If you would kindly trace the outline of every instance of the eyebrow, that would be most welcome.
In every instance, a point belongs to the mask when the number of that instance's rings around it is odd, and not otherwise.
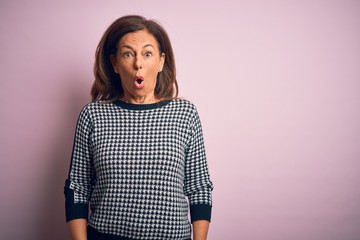
[[[123,48],[127,48],[133,50],[135,49],[131,46],[129,45],[124,45],[120,47]],[[145,44],[143,47],[143,48],[150,47],[154,48],[155,47],[151,44]]]

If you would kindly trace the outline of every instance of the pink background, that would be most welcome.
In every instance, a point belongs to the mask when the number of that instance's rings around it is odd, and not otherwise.
[[[0,239],[24,239],[45,240],[69,239],[64,217],[63,185],[67,174],[76,120],[82,106],[90,100],[88,93],[93,80],[92,70],[95,48],[102,34],[112,21],[125,14],[140,14],[159,20],[168,31],[175,51],[181,95],[195,103],[202,119],[211,175],[215,186],[213,217],[208,239],[295,240],[355,240],[360,238],[360,1],[341,0],[335,1],[147,1],[143,0],[131,1],[27,1],[1,0],[0,5],[0,108]]]

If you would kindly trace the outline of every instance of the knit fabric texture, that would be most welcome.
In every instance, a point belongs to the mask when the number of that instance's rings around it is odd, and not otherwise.
[[[81,111],[77,124],[69,173],[68,177],[65,183],[66,217],[67,221],[79,218],[89,219],[87,224],[101,233],[132,239],[189,239],[191,235],[191,227],[188,216],[190,208],[190,221],[203,220],[210,221],[212,201],[211,196],[213,185],[210,179],[206,157],[201,124],[196,108],[191,102],[181,99],[175,99],[151,104],[131,104],[120,101],[109,103],[98,101],[87,104]]]

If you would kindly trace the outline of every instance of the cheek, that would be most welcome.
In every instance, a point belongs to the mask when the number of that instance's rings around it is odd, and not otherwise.
[[[119,61],[119,67],[123,69],[126,69],[128,67],[129,63],[126,61]]]
[[[157,75],[158,72],[160,67],[160,64],[157,60],[156,62],[149,65],[149,69],[153,74]]]
[[[130,71],[131,67],[130,63],[123,62],[119,64],[119,72],[127,74],[125,73],[128,73]]]
[[[159,68],[152,68],[151,71],[148,72],[149,77],[151,77],[151,80],[152,78],[155,83],[157,81],[158,69]]]

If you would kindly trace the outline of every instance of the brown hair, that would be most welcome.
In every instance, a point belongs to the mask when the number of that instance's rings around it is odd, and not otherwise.
[[[95,79],[91,91],[92,100],[114,100],[123,97],[124,92],[119,75],[115,73],[110,60],[110,56],[117,53],[118,44],[120,40],[125,34],[142,30],[146,30],[155,37],[159,46],[160,54],[165,53],[165,62],[162,71],[158,75],[154,94],[159,99],[169,99],[176,98],[178,94],[178,86],[176,78],[176,72],[174,56],[170,40],[165,30],[160,24],[153,20],[148,20],[141,16],[135,15],[129,15],[119,18],[113,22],[105,32],[100,41],[97,47],[95,57],[94,70]]]

